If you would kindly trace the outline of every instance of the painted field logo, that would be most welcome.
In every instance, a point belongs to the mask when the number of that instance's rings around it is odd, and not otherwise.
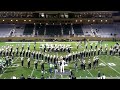
[[[116,64],[112,63],[108,63],[109,66],[116,66]]]
[[[103,63],[98,64],[101,66],[107,66]]]

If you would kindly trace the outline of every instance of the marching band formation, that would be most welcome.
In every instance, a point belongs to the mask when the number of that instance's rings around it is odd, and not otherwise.
[[[88,69],[95,68],[98,66],[99,59],[98,56],[101,55],[113,55],[118,54],[120,57],[120,46],[117,42],[114,46],[109,47],[111,48],[109,49],[106,43],[104,49],[102,44],[100,44],[100,47],[97,43],[94,47],[91,43],[90,46],[90,48],[88,48],[88,44],[85,44],[83,48],[84,48],[84,50],[76,51],[77,52],[72,52],[72,48],[74,48],[70,45],[60,44],[40,44],[39,49],[40,50],[36,50],[36,44],[35,42],[33,46],[29,44],[28,43],[27,48],[25,48],[25,44],[22,44],[21,47],[18,43],[16,46],[16,47],[12,45],[2,46],[0,49],[0,57],[4,59],[5,61],[5,63],[0,63],[0,67],[1,71],[0,73],[2,73],[2,69],[11,65],[12,65],[15,56],[16,57],[20,57],[21,61],[21,65],[23,68],[24,64],[24,60],[27,60],[24,58],[27,58],[28,66],[26,67],[30,68],[31,62],[31,60],[34,60],[34,65],[36,70],[40,61],[41,63],[40,62],[41,68],[41,72],[43,73],[45,70],[44,65],[45,63],[49,63],[49,69],[50,73],[52,72],[52,68],[54,65],[55,71],[55,75],[57,71],[58,73],[58,65],[59,67],[59,71],[62,73],[66,72],[64,70],[64,68],[65,64],[69,64],[72,61],[76,62],[73,64],[76,71],[78,66],[78,61],[80,61],[80,65],[81,69],[85,70],[86,68],[86,60],[84,59],[88,58],[87,67]],[[59,52],[68,53],[62,56],[58,56],[58,54]],[[77,49],[82,48],[82,46],[79,42],[78,45],[76,47]],[[55,54],[53,55],[48,54],[47,52],[52,53],[50,52],[55,52]],[[92,55],[94,57],[92,61],[91,59]],[[32,46],[33,50],[31,52],[31,48]]]

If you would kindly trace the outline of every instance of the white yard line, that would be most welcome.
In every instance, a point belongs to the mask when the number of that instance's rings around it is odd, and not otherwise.
[[[4,71],[3,72],[0,76],[1,77],[8,69],[8,68],[12,67],[10,66]],[[19,57],[13,62],[13,63],[17,61]],[[5,68],[6,68],[6,67],[5,66]]]
[[[91,74],[89,70],[87,70],[89,74],[93,77],[92,72]]]
[[[36,42],[37,43],[66,43],[64,42],[38,42],[40,41]],[[7,43],[35,43],[33,42],[4,42]],[[68,43],[78,43],[76,42],[65,42]]]
[[[120,72],[115,69],[103,61],[104,60],[98,59],[100,60],[110,68],[119,74],[120,74]]]
[[[31,73],[31,77],[30,75],[31,78],[35,69],[35,65]]]

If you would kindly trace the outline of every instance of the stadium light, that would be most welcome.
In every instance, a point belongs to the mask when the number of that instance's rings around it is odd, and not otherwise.
[[[101,22],[103,21],[102,19]]]
[[[24,21],[26,21],[25,19]]]
[[[92,21],[95,22],[95,20]]]
[[[90,22],[90,20],[87,21]]]
[[[77,23],[77,20],[76,21]]]
[[[32,21],[30,20],[29,20],[30,22]]]
[[[105,20],[106,22],[108,21],[106,20]]]
[[[82,20],[79,21],[82,22]]]
[[[102,17],[100,14],[99,17]]]
[[[41,13],[41,16],[44,17],[44,13]]]
[[[65,14],[65,18],[68,18],[68,15]]]
[[[12,19],[11,21],[13,21]]]
[[[18,21],[17,19],[16,21]]]
[[[3,21],[5,21],[4,19]]]

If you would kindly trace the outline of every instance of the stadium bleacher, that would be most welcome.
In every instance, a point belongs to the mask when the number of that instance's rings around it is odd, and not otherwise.
[[[71,25],[69,24],[65,25],[65,24],[62,25],[63,31],[63,35],[69,35],[71,30]]]
[[[25,27],[23,34],[24,35],[32,35],[33,34],[34,24],[26,24]]]
[[[59,25],[46,25],[46,35],[54,36],[55,35],[61,35],[61,26]]]
[[[58,35],[61,36],[62,34],[65,35],[71,35],[73,34],[78,35],[91,36],[106,37],[114,37],[115,33],[116,35],[116,37],[120,37],[120,25],[118,24],[99,24],[83,25],[77,24],[69,25],[71,24],[64,25],[66,24],[60,25],[54,25],[36,24],[35,26],[32,24],[25,24],[27,25],[23,24],[21,25],[19,24],[0,24],[0,28],[1,34],[0,32],[0,37],[3,37],[16,36],[16,37],[28,35],[33,35],[34,26],[35,28],[35,35],[40,35],[55,36],[55,35],[58,36]],[[13,32],[14,30],[14,34]]]
[[[82,28],[80,24],[73,24],[74,33],[77,35],[84,35]]]
[[[10,36],[11,29],[12,31],[14,28],[14,24],[0,24],[0,37],[6,37]]]
[[[36,29],[35,27],[36,31],[36,35],[44,35],[45,27],[45,25],[43,24],[39,25],[41,24],[36,24]]]

